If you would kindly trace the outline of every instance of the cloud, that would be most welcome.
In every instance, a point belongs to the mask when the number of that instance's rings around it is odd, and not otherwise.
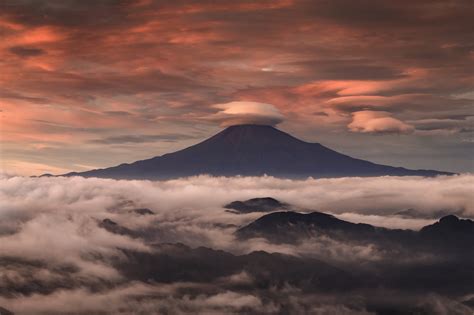
[[[208,119],[220,122],[224,126],[243,124],[248,124],[269,125],[273,126],[281,123],[284,119],[284,117],[276,107],[270,104],[246,101],[236,101],[222,104],[217,104],[212,107],[214,107],[220,110],[220,111],[213,115]]]
[[[388,177],[288,180],[269,177],[251,177],[219,178],[204,176],[166,181],[128,181],[74,177],[70,178],[42,178],[4,177],[0,182],[2,205],[0,216],[6,235],[2,238],[1,247],[6,251],[32,259],[48,257],[53,262],[65,251],[72,257],[77,257],[81,254],[97,252],[114,255],[114,248],[133,248],[137,250],[146,250],[146,246],[137,240],[118,235],[113,235],[97,227],[97,223],[106,217],[131,230],[156,231],[150,234],[161,242],[181,242],[193,246],[208,246],[242,253],[254,249],[264,249],[267,244],[237,244],[233,235],[234,229],[259,217],[259,212],[236,216],[223,210],[222,206],[232,201],[265,196],[274,197],[304,211],[319,211],[328,212],[356,222],[365,222],[375,225],[417,229],[432,222],[443,215],[451,213],[474,219],[474,205],[471,197],[474,178],[470,175],[460,175],[431,178],[409,177]],[[156,213],[152,216],[138,216],[129,211],[134,208],[148,208]],[[410,208],[412,216],[398,214]],[[61,238],[67,231],[71,238]],[[36,234],[43,234],[42,238],[36,238]],[[55,238],[63,240],[56,243]]]
[[[161,135],[130,135],[114,136],[108,137],[101,139],[94,139],[90,141],[91,143],[102,144],[113,144],[134,143],[146,143],[162,141],[167,142],[174,142],[178,140],[185,139],[190,139],[194,138],[190,135],[174,134],[163,134]]]
[[[219,314],[226,313],[238,314],[242,313],[261,314],[271,314],[278,310],[277,306],[268,301],[264,304],[259,297],[255,295],[209,287],[193,283],[152,285],[139,283],[132,283],[103,292],[93,292],[84,289],[66,290],[60,290],[50,295],[36,295],[20,297],[16,300],[0,299],[0,303],[6,303],[21,314],[63,314],[67,313],[84,314],[95,312],[110,314],[180,314]],[[200,289],[201,294],[184,294],[180,291],[191,291]]]
[[[36,48],[25,47],[19,46],[14,46],[16,47],[11,47],[10,50],[12,53],[17,55],[21,57],[26,57],[24,58],[38,56],[44,54],[44,52],[42,49]]]
[[[254,251],[264,251],[294,255],[291,265],[285,261],[284,266],[306,266],[305,259],[318,258],[342,268],[360,266],[360,273],[380,265],[382,275],[387,264],[421,264],[434,261],[430,255],[418,253],[416,260],[402,249],[380,248],[374,244],[350,244],[324,237],[310,238],[298,244],[274,244],[263,239],[252,239],[241,243],[234,236],[235,229],[260,217],[261,213],[236,215],[225,211],[223,206],[231,201],[266,196],[274,197],[302,212],[319,211],[331,213],[342,219],[393,228],[418,229],[449,213],[474,219],[474,205],[472,201],[474,176],[467,175],[432,177],[383,177],[291,180],[268,177],[235,177],[231,178],[203,176],[165,181],[134,181],[73,177],[32,178],[0,176],[0,305],[22,314],[80,312],[151,313],[155,311],[207,313],[276,313],[283,308],[294,313],[305,310],[335,312],[343,314],[368,314],[363,303],[354,304],[351,299],[341,302],[341,294],[333,301],[329,295],[317,296],[299,288],[292,277],[292,270],[279,284],[280,271],[269,268],[261,275],[254,267],[243,270],[239,267],[244,255]],[[135,234],[133,238],[106,230],[99,223],[108,218]],[[199,283],[157,283],[167,279],[196,279]],[[441,300],[441,305],[464,309],[458,302]],[[135,208],[150,208],[154,214],[142,215],[135,212]],[[192,252],[183,245],[170,246],[163,244],[180,242],[195,248]],[[276,281],[269,287],[254,287],[267,281]],[[142,278],[133,277],[133,272],[144,272]],[[207,266],[212,272],[196,272]],[[179,273],[166,269],[176,265]],[[261,252],[252,255],[267,257]],[[402,299],[396,303],[410,304]],[[372,294],[360,292],[366,298]],[[269,259],[274,263],[278,255]]]
[[[441,135],[448,135],[458,133],[472,133],[474,130],[473,124],[474,122],[474,116],[469,115],[454,117],[426,119],[409,121],[409,123],[416,126],[416,133],[420,134]]]
[[[370,133],[411,133],[414,131],[414,127],[401,121],[397,119],[392,117],[390,113],[381,111],[367,111],[360,111],[352,113],[352,122],[348,125],[348,129],[353,132]]]

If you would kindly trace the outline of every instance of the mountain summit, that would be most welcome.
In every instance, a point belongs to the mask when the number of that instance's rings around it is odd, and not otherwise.
[[[123,164],[113,167],[88,171],[79,173],[75,172],[66,174],[64,176],[75,176],[111,178],[122,179],[166,179],[205,174],[217,176],[260,176],[265,174],[284,178],[329,177],[362,176],[380,176],[384,175],[403,176],[409,175],[432,176],[451,173],[428,170],[414,170],[377,164],[371,162],[353,158],[330,149],[318,143],[308,143],[294,137],[271,126],[259,125],[235,125],[229,127],[205,141],[176,152],[128,164]]]

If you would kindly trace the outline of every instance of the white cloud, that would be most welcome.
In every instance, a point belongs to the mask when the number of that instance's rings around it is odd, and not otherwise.
[[[346,220],[396,228],[417,228],[433,222],[443,213],[455,213],[461,216],[474,218],[474,175],[466,175],[432,177],[384,177],[290,180],[271,177],[235,177],[231,178],[203,176],[165,181],[134,181],[73,177],[52,177],[46,178],[10,177],[0,178],[0,257],[12,257],[28,262],[35,261],[44,264],[30,270],[22,265],[0,266],[0,291],[8,287],[8,283],[42,283],[49,287],[65,283],[67,289],[58,289],[49,295],[37,294],[12,298],[0,298],[0,304],[22,314],[68,312],[72,310],[99,311],[106,305],[107,311],[141,309],[150,314],[159,305],[173,311],[192,310],[199,312],[234,312],[244,309],[253,309],[259,314],[276,306],[263,303],[257,296],[224,290],[207,295],[188,297],[164,298],[172,288],[165,292],[162,285],[131,284],[122,288],[125,278],[109,263],[114,259],[122,259],[120,249],[130,249],[138,251],[150,251],[149,242],[181,242],[193,247],[204,246],[239,254],[260,250],[320,258],[331,263],[347,264],[384,260],[391,254],[370,244],[347,244],[327,238],[309,239],[297,245],[272,244],[263,239],[253,239],[243,242],[236,241],[233,233],[238,227],[261,217],[261,213],[237,215],[225,211],[222,206],[230,201],[269,196],[293,205],[296,210],[328,212]],[[121,225],[133,230],[146,232],[147,237],[135,239],[107,232],[96,224],[105,218],[109,218]],[[247,274],[238,274],[231,277],[223,278],[215,283],[238,285],[246,285],[254,280]],[[104,282],[113,285],[100,292],[90,292],[83,287],[86,282],[92,286]],[[156,214],[141,216],[129,210],[143,207],[150,208]],[[392,214],[412,208],[417,217],[396,216]],[[135,294],[153,295],[152,300],[140,301],[132,299]],[[69,271],[64,266],[76,267]]]
[[[217,104],[212,106],[220,110],[208,119],[220,122],[221,125],[225,126],[241,124],[276,125],[284,120],[284,117],[276,107],[270,104],[246,101],[236,101],[222,104]]]
[[[348,129],[353,132],[370,133],[411,133],[414,131],[414,127],[397,119],[392,117],[391,113],[383,111],[372,111],[367,110],[363,111],[359,111],[352,113],[352,122],[348,125]]]
[[[233,234],[236,228],[260,217],[260,213],[236,215],[224,211],[222,206],[231,201],[259,197],[270,196],[293,205],[301,211],[318,211],[331,213],[351,221],[396,228],[419,228],[434,221],[444,214],[451,213],[466,217],[474,218],[474,175],[459,175],[430,178],[414,177],[381,177],[292,180],[269,177],[236,177],[232,178],[203,176],[165,181],[132,181],[74,177],[42,178],[13,177],[0,179],[0,199],[2,203],[0,219],[1,250],[27,257],[55,259],[65,252],[72,257],[79,257],[86,253],[114,254],[116,248],[133,248],[139,250],[147,250],[147,246],[139,240],[111,234],[97,227],[97,222],[109,218],[121,225],[134,230],[157,230],[153,237],[160,242],[181,242],[194,246],[208,246],[232,251],[245,252],[255,248],[264,249],[267,243],[241,244],[235,241]],[[134,208],[147,207],[156,213],[152,216],[140,216],[129,211]],[[414,217],[392,215],[413,208]]]

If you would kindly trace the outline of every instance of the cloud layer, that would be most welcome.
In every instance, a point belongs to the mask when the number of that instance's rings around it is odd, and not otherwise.
[[[127,228],[145,230],[150,228],[157,231],[156,238],[162,242],[181,242],[193,246],[207,246],[224,249],[237,253],[245,253],[257,249],[263,249],[269,244],[261,243],[236,244],[232,233],[238,227],[260,217],[259,212],[238,216],[224,211],[222,207],[230,201],[266,196],[276,197],[303,211],[320,211],[334,214],[343,219],[392,228],[405,228],[416,229],[433,222],[443,215],[452,214],[474,219],[474,206],[471,196],[473,192],[473,176],[467,175],[433,178],[398,177],[285,180],[269,177],[215,178],[205,176],[161,182],[73,178],[25,178],[21,177],[3,178],[1,182],[2,205],[0,231],[2,236],[1,251],[13,256],[19,255],[29,259],[46,259],[52,261],[62,261],[66,252],[72,261],[81,262],[90,252],[114,256],[116,247],[147,251],[147,246],[139,241],[119,235],[112,235],[97,227],[98,222],[108,218]],[[151,217],[140,216],[130,211],[135,208],[149,208],[156,213]],[[108,271],[99,266],[90,270],[94,272]],[[294,254],[296,249],[281,249]],[[86,268],[89,264],[86,258],[83,263]],[[65,238],[61,236],[66,234],[71,237]]]
[[[370,310],[356,302],[358,297],[340,293],[336,303],[332,296],[300,291],[300,282],[266,289],[256,289],[262,280],[256,270],[252,275],[233,266],[238,261],[259,255],[267,259],[261,252],[248,257],[234,258],[223,252],[212,252],[199,246],[222,250],[235,255],[244,255],[256,250],[287,254],[306,259],[318,258],[342,267],[348,264],[366,266],[404,257],[401,253],[379,248],[373,244],[348,244],[328,238],[309,239],[299,244],[274,244],[260,238],[239,242],[234,235],[237,228],[260,217],[260,213],[238,215],[226,212],[223,206],[231,201],[266,196],[275,197],[300,211],[324,211],[346,220],[396,228],[418,229],[449,213],[474,219],[474,205],[472,200],[474,177],[469,174],[434,178],[397,177],[289,180],[264,177],[215,178],[204,176],[160,182],[73,178],[32,178],[3,176],[0,181],[0,305],[21,314],[52,314],[76,311],[86,313],[103,311],[116,314],[165,312],[180,313],[273,313],[282,311],[282,305],[297,313],[312,310],[316,313],[371,314]],[[208,277],[217,271],[216,280],[177,281],[155,284],[168,276],[180,279],[201,279],[192,273],[194,268],[182,269],[177,273],[160,269],[175,264],[169,261],[152,263],[154,259],[174,259],[185,267],[187,257],[193,261],[193,266],[206,267],[208,255],[218,255],[226,263],[222,278],[218,278],[220,267],[214,266],[199,276]],[[443,314],[434,307],[440,305],[449,310],[460,309],[460,315],[469,310],[458,301],[439,296],[413,296],[411,302],[396,294],[400,304],[423,303],[434,309],[433,314]],[[430,262],[433,257],[420,255],[416,258],[406,257],[402,264]],[[291,257],[291,263],[283,261],[284,266],[306,266],[307,262]],[[108,228],[104,228],[105,219],[113,221],[121,230]],[[177,242],[196,248],[193,253],[183,245],[172,246],[163,244]],[[152,213],[142,214],[136,212],[136,208],[149,208]],[[141,281],[140,272],[152,268]],[[267,257],[275,264],[281,256]],[[227,269],[236,271],[232,276],[225,273]],[[269,277],[273,281],[280,270]],[[155,277],[153,281],[145,281],[149,277]]]

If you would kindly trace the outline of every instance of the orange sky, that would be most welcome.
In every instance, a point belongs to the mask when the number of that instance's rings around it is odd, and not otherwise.
[[[309,141],[319,142],[359,157],[394,165],[455,171],[473,171],[473,133],[474,65],[473,7],[471,1],[196,1],[19,1],[0,3],[0,155],[3,171],[28,175],[49,172],[57,173],[108,166],[162,154],[194,143],[218,131],[220,125],[210,118],[220,111],[217,105],[241,100],[274,105],[286,117],[279,127]]]

